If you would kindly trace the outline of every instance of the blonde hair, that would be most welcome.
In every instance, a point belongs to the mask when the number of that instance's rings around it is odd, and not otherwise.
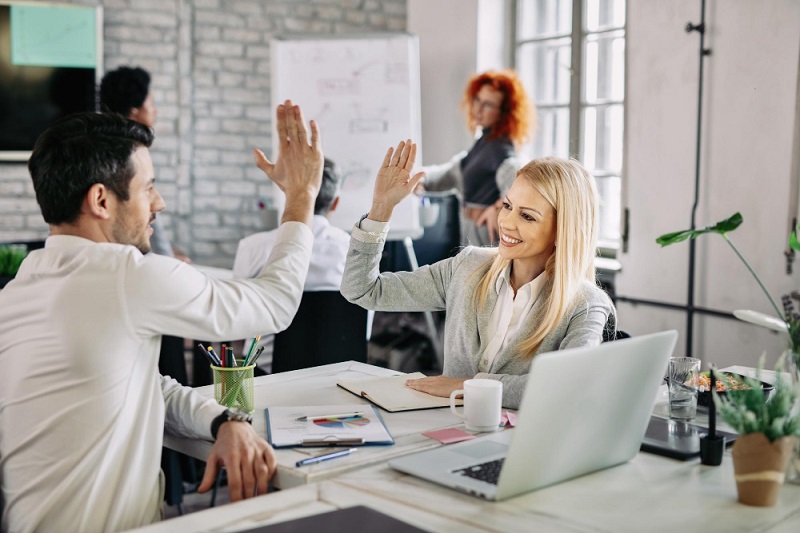
[[[522,179],[535,188],[556,211],[556,244],[554,252],[547,261],[545,266],[546,286],[550,288],[538,326],[531,336],[520,344],[520,357],[532,357],[544,339],[564,317],[578,295],[580,284],[584,281],[596,283],[594,260],[596,253],[598,226],[598,202],[595,179],[576,161],[547,157],[531,161],[517,172],[516,179]],[[497,278],[508,265],[510,261],[497,254],[484,271],[476,292],[476,307],[485,306],[489,291],[494,285]]]

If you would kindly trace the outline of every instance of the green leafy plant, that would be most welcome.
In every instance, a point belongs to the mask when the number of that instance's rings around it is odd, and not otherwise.
[[[27,250],[25,246],[15,245],[0,245],[0,276],[15,276],[18,270],[20,265],[27,254]]]
[[[743,221],[742,215],[738,212],[730,217],[713,225],[698,229],[679,231],[662,235],[656,239],[657,243],[663,247],[707,234],[719,234],[731,248],[748,270],[756,281],[769,301],[778,318],[786,324],[790,340],[790,347],[797,358],[796,364],[800,365],[800,329],[800,313],[794,312],[791,300],[787,301],[787,297],[783,297],[784,311],[781,311],[775,301],[749,263],[735,246],[727,234],[740,226]],[[800,252],[800,241],[797,236],[797,229],[790,234],[789,245],[793,251]]]
[[[795,410],[795,406],[800,397],[800,388],[784,376],[785,358],[781,356],[776,367],[776,379],[774,392],[768,400],[762,389],[760,377],[764,359],[762,355],[755,379],[745,378],[748,389],[734,390],[730,387],[725,396],[721,396],[714,390],[713,394],[719,415],[741,435],[753,433],[763,433],[771,442],[785,436],[800,436],[800,414]],[[723,374],[719,379],[726,380]]]

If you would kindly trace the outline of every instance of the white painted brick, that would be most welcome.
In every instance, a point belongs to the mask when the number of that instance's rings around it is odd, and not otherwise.
[[[319,18],[327,20],[336,21],[341,20],[343,16],[342,10],[338,7],[328,6],[319,6],[316,10],[315,16]]]
[[[218,226],[220,223],[220,218],[219,214],[213,212],[208,210],[203,210],[205,211],[193,213],[190,218],[193,225],[198,226]]]
[[[25,228],[29,230],[37,230],[42,231],[49,232],[49,226],[44,220],[40,212],[25,216]]]
[[[263,105],[261,106],[248,106],[245,111],[245,115],[247,118],[261,120],[271,120],[274,115],[271,105]]]
[[[211,197],[203,196],[195,196],[192,203],[195,211],[210,209],[216,209],[220,211],[230,211],[239,210],[241,203],[241,199],[239,198],[224,196],[215,196]]]
[[[164,11],[173,14],[177,14],[178,9],[176,0],[169,1],[167,0],[135,0],[131,6],[144,11]]]
[[[228,71],[246,73],[252,72],[254,68],[255,63],[252,59],[240,58],[224,58],[222,64],[222,68]]]
[[[204,132],[208,133],[215,132],[220,130],[220,120],[212,118],[200,118],[195,120],[194,127],[195,131],[200,132]]]
[[[194,95],[195,101],[206,101],[211,102],[220,101],[221,89],[214,87],[197,87],[194,91]]]
[[[197,195],[214,196],[219,194],[219,184],[214,181],[202,180],[198,180],[195,184],[194,191]]]
[[[4,181],[25,180],[29,180],[30,178],[26,164],[21,164],[9,163],[7,164],[0,165],[0,182]]]
[[[162,37],[162,31],[154,28],[142,27],[120,26],[110,26],[105,28],[103,37],[107,40],[123,41],[146,42],[151,43],[161,41]]]
[[[225,102],[249,104],[260,104],[267,100],[266,96],[257,91],[245,89],[229,88],[221,90],[222,97],[222,101]]]
[[[193,256],[198,256],[203,257],[212,256],[216,251],[216,246],[213,244],[202,242],[198,240],[194,240],[192,244],[192,248]]]
[[[20,228],[25,226],[25,217],[21,215],[0,215],[0,228],[7,229]]]
[[[246,1],[236,1],[234,2],[229,2],[226,4],[226,8],[234,12],[241,13],[249,15],[257,15],[262,13],[262,2]]]
[[[270,58],[270,47],[265,45],[248,45],[246,49],[246,57],[251,58]]]
[[[263,38],[263,33],[259,31],[243,29],[224,29],[222,33],[222,39],[229,42],[236,42],[251,43],[262,42]]]
[[[255,197],[257,190],[256,186],[253,182],[232,180],[227,179],[220,185],[226,195],[234,195],[238,197]]]
[[[209,9],[215,9],[220,8],[221,4],[220,0],[191,0],[191,4],[196,8]]]
[[[214,42],[200,42],[197,46],[198,53],[205,56],[220,57],[237,57],[242,56],[244,49],[244,45],[236,43]]]
[[[254,133],[259,131],[261,124],[256,121],[241,119],[222,120],[222,131],[229,133]]]
[[[221,72],[217,74],[216,79],[217,84],[221,87],[241,87],[244,81],[244,77],[242,74],[234,73]]]
[[[197,41],[215,41],[221,39],[221,31],[220,27],[216,26],[204,26],[195,26],[194,32],[194,36]]]
[[[200,24],[219,25],[223,27],[245,27],[245,17],[228,12],[201,10],[197,10],[195,13],[195,21]]]
[[[242,116],[244,108],[245,107],[239,104],[227,103],[213,104],[210,107],[210,116],[224,118],[233,118]]]
[[[362,11],[347,11],[345,14],[345,21],[354,24],[364,24],[367,19],[367,14]]]
[[[23,196],[26,192],[26,187],[24,181],[9,181],[7,182],[0,182],[0,196],[6,197],[13,196]]]
[[[106,25],[123,25],[133,27],[149,27],[170,28],[177,26],[177,19],[173,14],[148,11],[144,12],[128,10],[104,10],[104,21]]]
[[[244,173],[242,168],[240,167],[228,165],[203,165],[201,166],[196,166],[194,170],[194,177],[197,179],[204,179],[221,180],[227,182],[231,180],[238,180],[243,178]],[[226,186],[223,186],[223,192],[227,193]]]
[[[208,71],[209,73],[213,73],[221,69],[223,64],[221,59],[202,56],[197,56],[195,60],[195,64],[196,72]]]
[[[39,212],[38,206],[34,198],[0,198],[0,213],[8,214],[17,213],[26,213]]]
[[[392,18],[388,20],[388,24],[387,29],[391,31],[406,31],[407,27],[407,22],[405,18]]]

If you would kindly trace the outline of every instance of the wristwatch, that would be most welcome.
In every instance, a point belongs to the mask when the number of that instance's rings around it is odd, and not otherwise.
[[[220,426],[225,422],[234,421],[246,422],[252,424],[252,416],[245,411],[239,409],[231,408],[223,411],[223,413],[213,419],[211,425],[211,433],[214,440],[216,440]]]

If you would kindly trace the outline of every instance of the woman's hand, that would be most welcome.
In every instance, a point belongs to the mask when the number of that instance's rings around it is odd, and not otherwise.
[[[476,222],[476,226],[481,226],[486,225],[490,242],[493,243],[497,242],[499,238],[498,223],[498,209],[493,205],[489,205],[482,213]]]
[[[369,218],[376,221],[385,222],[389,221],[394,207],[414,190],[424,176],[424,172],[420,172],[412,177],[410,173],[413,168],[416,156],[416,145],[410,139],[399,143],[396,149],[389,148],[376,178],[372,206],[369,213]]]
[[[452,378],[444,376],[436,376],[410,380],[407,380],[405,384],[411,388],[434,396],[445,397],[449,397],[453,390],[463,389],[463,384],[465,380],[460,378]]]

